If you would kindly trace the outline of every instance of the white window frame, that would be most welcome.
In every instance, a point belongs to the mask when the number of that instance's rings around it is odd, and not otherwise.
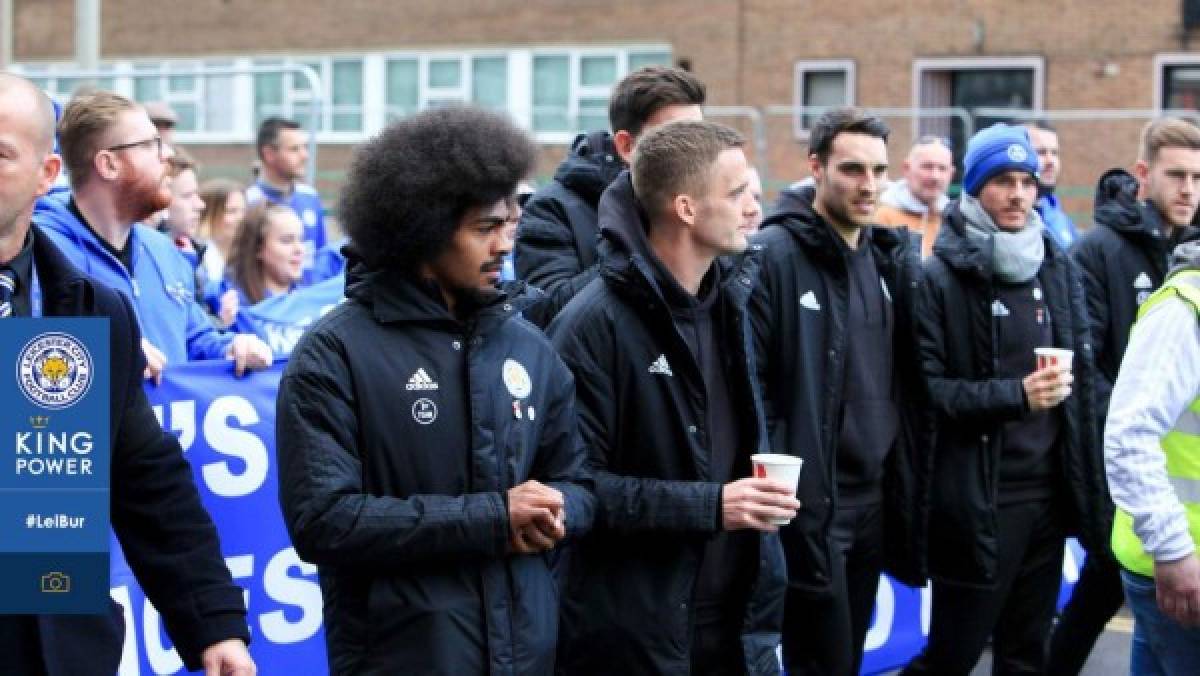
[[[321,107],[317,135],[319,143],[359,143],[371,133],[366,112],[368,96],[367,92],[370,87],[366,55],[359,53],[328,53],[317,55],[257,55],[249,61],[255,65],[315,65],[321,88]],[[333,100],[333,62],[345,60],[356,60],[362,62],[362,103],[358,105],[363,127],[353,131],[336,131],[332,130],[335,107]],[[290,119],[296,119],[295,105],[313,102],[312,92],[302,89],[293,89],[291,82],[293,77],[299,77],[288,71],[281,71],[284,76],[282,109],[279,114]],[[241,102],[246,110],[245,117],[252,121],[255,116],[255,104],[254,77],[250,76],[250,100]],[[343,104],[338,108],[350,109],[352,113],[354,107]],[[202,138],[191,142],[203,142]]]
[[[206,76],[199,75],[193,92],[170,93],[166,80],[173,69],[188,65],[231,64],[236,68],[275,64],[318,64],[322,99],[321,118],[316,140],[321,144],[359,143],[382,129],[386,123],[386,70],[388,59],[415,59],[418,64],[418,109],[424,109],[433,99],[453,99],[469,102],[473,94],[474,62],[478,57],[506,59],[506,110],[518,125],[532,132],[537,141],[544,144],[565,144],[571,142],[577,132],[538,132],[532,128],[533,62],[535,55],[564,55],[568,57],[568,120],[578,120],[580,99],[610,97],[612,86],[584,86],[579,83],[581,59],[588,56],[615,56],[617,82],[628,73],[631,55],[666,54],[669,61],[675,53],[669,44],[648,43],[562,46],[491,47],[475,49],[404,51],[336,52],[315,54],[266,52],[250,55],[207,54],[203,56],[123,59],[106,62],[100,68],[111,69],[115,92],[133,98],[135,77],[154,76],[163,78],[161,92],[163,101],[195,103],[198,122],[203,128],[206,118]],[[255,73],[232,75],[232,131],[176,131],[178,143],[200,145],[253,144],[255,133]],[[333,62],[346,59],[362,61],[362,129],[354,131],[333,131]],[[463,75],[457,88],[432,89],[428,85],[430,60],[457,59]],[[77,68],[72,63],[43,61],[12,64],[14,73],[43,78],[70,77]],[[312,100],[309,93],[291,88],[290,71],[279,71],[285,78],[281,114],[294,117],[294,104]],[[144,70],[134,69],[148,64],[156,68]]]
[[[804,78],[810,73],[841,72],[845,73],[845,88],[846,100],[845,105],[852,106],[856,104],[856,62],[851,59],[824,59],[822,60],[803,60],[795,62],[793,74],[793,134],[795,139],[805,141],[810,137],[810,130],[803,125],[805,114],[801,111],[807,104],[804,98]]]
[[[566,113],[568,121],[577,121],[580,113],[580,100],[595,98],[609,99],[613,86],[628,74],[630,56],[634,54],[649,54],[666,53],[670,59],[674,52],[669,45],[647,45],[627,46],[608,45],[583,47],[546,47],[530,49],[530,66],[528,70],[529,94],[526,102],[529,114],[524,123],[540,144],[570,144],[578,133],[589,130],[545,131],[534,129],[532,125],[533,85],[532,61],[535,56],[566,56],[568,60],[568,107]],[[616,69],[614,82],[610,85],[593,85],[585,86],[581,84],[581,62],[583,57],[616,57]]]
[[[1153,62],[1152,95],[1153,109],[1160,112],[1164,110],[1165,101],[1163,96],[1166,79],[1165,74],[1166,67],[1179,66],[1200,66],[1200,54],[1188,53],[1162,53],[1155,55]]]
[[[912,107],[914,111],[921,110],[920,99],[922,76],[925,71],[993,70],[1029,69],[1033,71],[1032,111],[1040,111],[1044,109],[1045,78],[1045,59],[1040,56],[1015,56],[1011,57],[968,57],[922,58],[914,59],[912,67]],[[919,134],[919,117],[914,115],[911,122],[913,139]]]

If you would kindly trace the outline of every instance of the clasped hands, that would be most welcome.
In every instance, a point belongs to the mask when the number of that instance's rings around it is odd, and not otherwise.
[[[566,533],[564,500],[561,492],[533,479],[507,490],[510,533],[510,550],[517,554],[533,554],[553,549]]]

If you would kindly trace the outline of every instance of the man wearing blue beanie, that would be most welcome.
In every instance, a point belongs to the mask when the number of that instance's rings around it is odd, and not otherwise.
[[[1038,159],[1025,128],[1003,124],[996,124],[977,133],[969,140],[964,163],[963,191],[977,199],[987,181],[998,174],[1009,171],[1025,172],[1036,180],[1039,167]]]
[[[1105,508],[1104,481],[1094,411],[1094,368],[1078,268],[1044,227],[1036,211],[1038,158],[1023,127],[996,125],[978,132],[967,144],[963,195],[949,206],[924,273],[926,281],[918,308],[922,366],[939,433],[934,450],[928,553],[933,592],[929,643],[907,669],[906,674],[969,675],[991,635],[993,639],[993,673],[1045,673],[1046,648],[1061,578],[1064,536],[1074,535],[1102,552],[1111,528],[1111,508]],[[1054,362],[1035,356],[1035,349],[1052,347],[1073,352],[1073,360],[1061,351]]]

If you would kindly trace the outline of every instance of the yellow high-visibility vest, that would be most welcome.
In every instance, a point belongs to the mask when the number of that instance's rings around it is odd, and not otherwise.
[[[1172,428],[1159,442],[1166,457],[1166,468],[1170,483],[1181,503],[1185,506],[1191,536],[1194,542],[1200,543],[1200,396],[1196,397],[1182,413]],[[1118,508],[1115,515],[1111,543],[1116,558],[1127,570],[1153,578],[1154,560],[1145,551],[1133,528],[1131,515]],[[1163,286],[1142,304],[1138,313],[1139,320],[1154,306],[1170,298],[1176,298],[1188,304],[1200,321],[1200,270],[1185,270],[1171,276]],[[1136,321],[1133,330],[1138,330]]]

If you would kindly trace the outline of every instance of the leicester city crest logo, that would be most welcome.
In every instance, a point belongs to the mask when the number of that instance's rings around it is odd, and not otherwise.
[[[93,364],[91,356],[82,342],[70,335],[58,332],[39,334],[19,352],[17,367],[17,379],[23,393],[34,404],[51,409],[63,409],[75,404],[86,394],[93,380]]]
[[[1025,162],[1028,156],[1028,154],[1024,147],[1019,144],[1013,143],[1007,149],[1007,156],[1012,162],[1021,163]]]

